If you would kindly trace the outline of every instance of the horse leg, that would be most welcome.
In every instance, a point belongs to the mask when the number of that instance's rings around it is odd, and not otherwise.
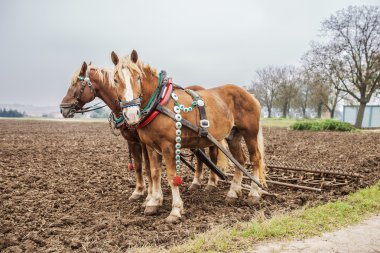
[[[181,215],[184,211],[183,206],[183,202],[180,196],[179,187],[175,185],[174,184],[174,178],[176,175],[176,168],[175,153],[173,147],[175,146],[171,143],[161,150],[163,150],[163,157],[165,161],[166,166],[167,178],[169,184],[171,188],[172,194],[172,209],[170,214],[165,220],[166,222],[171,223],[176,223],[180,221]]]
[[[210,157],[213,163],[215,164],[223,171],[228,168],[228,159],[224,154],[224,153],[219,150],[216,146],[210,146],[209,149]],[[216,189],[219,178],[212,170],[209,177],[208,184],[206,187],[206,190],[210,190],[212,191]],[[227,147],[227,143],[224,139],[221,143],[226,149]]]
[[[152,179],[150,167],[150,162],[147,150],[146,145],[141,143],[142,152],[144,161],[144,165],[146,176],[148,180],[148,193],[143,205],[145,207],[147,202],[148,202],[152,195]]]
[[[264,152],[264,148],[262,131],[260,126],[259,130],[254,131],[251,133],[245,133],[244,138],[248,149],[250,160],[253,165],[253,176],[258,180],[265,186],[266,185],[265,180],[265,173]],[[248,195],[248,201],[252,204],[258,204],[262,194],[259,187],[253,182],[251,182],[251,189]]]
[[[216,190],[218,181],[218,176],[212,171],[211,170],[209,177],[207,185],[205,189],[207,191],[212,191]],[[210,146],[209,149],[210,158],[213,163],[217,165],[218,161],[218,148],[214,146]]]
[[[135,172],[136,184],[135,189],[131,196],[130,195],[129,200],[133,201],[138,200],[144,197],[145,191],[145,182],[143,177],[142,168],[142,151],[140,143],[132,142],[128,141],[128,145],[131,153],[134,159]]]
[[[150,164],[150,169],[152,181],[152,191],[150,199],[147,201],[146,206],[144,212],[144,214],[148,215],[152,215],[157,213],[159,208],[162,204],[163,200],[163,195],[161,185],[161,169],[162,165],[161,160],[162,162],[161,156],[152,148],[148,146],[147,145],[147,150],[149,158]]]
[[[238,198],[242,196],[241,184],[243,176],[242,172],[238,169],[235,168],[234,176],[232,180],[229,192],[227,194],[226,199],[227,203],[234,204]],[[241,142],[242,138],[241,134],[235,134],[235,135],[232,140],[229,140],[228,143],[229,149],[231,153],[240,164],[244,165],[246,160],[243,152]]]
[[[197,165],[195,170],[194,177],[193,181],[190,187],[189,186],[189,190],[194,191],[200,189],[202,183],[201,182],[203,178],[204,174],[203,173],[203,163],[198,157],[197,160]],[[204,149],[201,150],[204,152]]]

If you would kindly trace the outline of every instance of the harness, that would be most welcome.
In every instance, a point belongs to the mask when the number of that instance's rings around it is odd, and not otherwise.
[[[194,101],[193,104],[196,102],[196,104],[198,107],[200,115],[200,128],[199,135],[202,137],[206,137],[208,133],[208,129],[210,125],[209,121],[207,119],[205,107],[205,104],[202,98],[198,93],[194,91],[189,89],[185,89],[185,90],[188,94],[192,96]],[[187,112],[186,109],[187,108],[184,108],[184,112]]]
[[[156,109],[157,104],[166,105],[170,97],[170,94],[173,88],[173,84],[170,78],[166,78],[166,71],[161,71],[159,75],[159,79],[158,84],[155,91],[149,100],[146,106],[141,110],[140,115],[140,120],[136,123],[132,125],[130,124],[126,124],[128,128],[133,129],[138,129],[143,127],[149,124],[159,113]],[[142,93],[140,96],[129,101],[121,101],[120,106],[122,109],[134,106],[141,106]]]
[[[156,110],[156,108],[159,104],[164,106],[168,103],[173,87],[172,79],[170,78],[166,78],[166,72],[162,70],[159,76],[159,81],[160,85],[156,88],[156,90],[154,94],[140,114],[143,118],[143,119],[137,128],[141,128],[149,124],[159,113],[160,112]]]
[[[199,94],[192,90],[184,89],[177,85],[173,84],[172,79],[168,77],[166,71],[162,70],[159,74],[159,78],[158,85],[155,91],[149,100],[147,104],[140,113],[140,121],[132,125],[128,124],[126,125],[130,128],[135,128],[139,129],[149,124],[161,111],[157,110],[158,105],[165,106],[168,102],[171,96],[175,103],[174,110],[175,113],[179,114],[181,110],[186,113],[192,111],[195,106],[198,106],[200,114],[200,128],[199,135],[203,137],[207,136],[208,132],[207,129],[210,125],[206,117],[206,113],[205,106],[204,102]],[[174,88],[179,88],[185,90],[194,100],[190,107],[186,108],[178,102],[178,96],[174,93]],[[122,109],[134,106],[141,106],[142,94],[140,96],[131,100],[127,101],[121,101],[120,105]]]
[[[201,137],[205,138],[219,148],[237,167],[241,171],[260,188],[263,188],[259,181],[248,172],[246,168],[244,168],[222,144],[211,135],[208,131],[210,124],[206,117],[205,103],[199,94],[191,90],[185,90],[194,100],[192,104],[188,107],[186,107],[179,103],[179,99],[174,90],[174,87],[184,89],[173,84],[171,78],[166,78],[166,71],[161,71],[159,75],[159,83],[154,93],[145,107],[140,113],[141,118],[140,118],[139,122],[130,127],[141,128],[147,125],[160,113],[164,114],[176,122],[175,157],[176,170],[177,174],[174,178],[174,185],[178,186],[182,184],[182,178],[179,176],[181,164],[181,129],[183,125],[192,131],[198,133]],[[198,126],[187,120],[182,118],[181,111],[186,113],[193,110],[195,106],[198,106],[200,117],[199,126]],[[139,97],[130,101],[125,101],[121,102],[122,108],[139,105],[141,105],[141,100],[142,94]],[[172,111],[166,107],[166,105],[170,97],[174,100],[175,105]]]
[[[69,108],[71,113],[83,113],[92,111],[100,109],[106,106],[107,105],[103,105],[98,107],[95,107],[101,103],[102,102],[100,102],[88,107],[82,108],[79,105],[82,96],[87,85],[89,87],[90,91],[93,95],[93,99],[92,100],[97,96],[96,92],[91,82],[87,72],[85,77],[79,76],[78,75],[78,79],[82,81],[79,93],[75,95],[75,99],[76,99],[75,103],[61,103],[60,106],[62,108]]]
[[[159,80],[155,91],[145,107],[140,113],[140,119],[135,125],[126,124],[130,128],[135,128],[139,129],[147,125],[154,120],[154,119],[161,111],[157,109],[165,106],[171,97],[174,101],[175,105],[173,109],[175,113],[176,138],[175,151],[176,175],[174,179],[174,185],[181,185],[183,180],[180,176],[181,158],[181,130],[182,126],[181,119],[182,121],[181,111],[187,113],[192,111],[196,105],[198,106],[200,114],[200,129],[199,134],[201,137],[205,137],[209,134],[207,129],[210,125],[209,122],[206,118],[206,113],[204,101],[199,94],[194,91],[188,89],[184,89],[194,100],[190,106],[186,107],[178,101],[179,99],[174,90],[172,79],[170,77],[166,77],[166,71],[161,71],[159,75]],[[126,108],[134,106],[141,106],[142,94],[140,96],[129,101],[121,101],[119,105],[123,108]]]
[[[120,129],[124,124],[124,117],[122,116],[118,118],[115,118],[114,114],[111,112],[108,119],[111,130],[114,135],[118,136],[118,134],[114,134],[116,133],[112,130],[115,129]]]

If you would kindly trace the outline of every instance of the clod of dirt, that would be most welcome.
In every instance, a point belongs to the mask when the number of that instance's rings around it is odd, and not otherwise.
[[[0,237],[0,250],[2,250],[6,248],[17,244],[17,238],[14,236],[4,236]]]
[[[70,244],[70,248],[74,250],[77,249],[81,248],[82,247],[82,243],[81,242],[77,240],[73,240]]]

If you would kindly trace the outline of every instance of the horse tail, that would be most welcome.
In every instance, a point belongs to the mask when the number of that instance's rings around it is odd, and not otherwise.
[[[266,166],[264,160],[264,141],[261,124],[259,124],[259,129],[257,137],[258,149],[259,155],[260,153],[259,168],[259,179],[261,183],[265,186],[267,186],[266,181]]]
[[[220,150],[218,150],[217,162],[217,166],[223,171],[226,171],[229,167],[229,161],[226,155]],[[224,148],[228,150],[228,145],[226,140],[224,138],[221,142]]]

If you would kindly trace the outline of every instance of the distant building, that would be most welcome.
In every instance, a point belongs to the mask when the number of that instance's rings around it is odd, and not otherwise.
[[[380,105],[367,105],[364,112],[364,116],[362,126],[364,128],[375,128],[380,127]],[[359,106],[345,105],[343,107],[343,112],[342,121],[347,122],[353,124],[355,124],[356,118],[358,112]]]

